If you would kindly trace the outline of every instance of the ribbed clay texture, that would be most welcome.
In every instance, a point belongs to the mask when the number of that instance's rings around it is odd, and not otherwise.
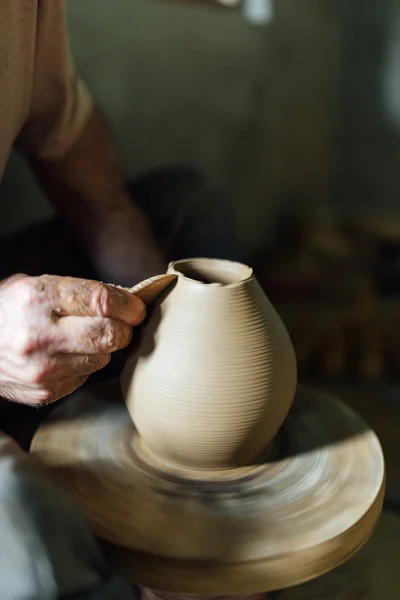
[[[140,342],[127,361],[122,377],[122,387],[127,407],[142,439],[143,445],[162,460],[184,467],[207,469],[232,467],[253,463],[267,447],[281,426],[293,401],[297,380],[296,360],[291,340],[280,318],[265,295],[249,267],[229,261],[206,259],[188,259],[169,264],[168,273],[177,275],[176,281],[155,303],[140,334]]]

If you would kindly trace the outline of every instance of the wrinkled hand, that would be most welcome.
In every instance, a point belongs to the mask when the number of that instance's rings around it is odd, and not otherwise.
[[[145,306],[140,299],[126,291],[89,280],[47,275],[39,277],[17,275],[0,282],[0,396],[26,404],[47,404],[67,395],[81,385],[92,373],[105,367],[111,359],[111,353],[127,346],[131,341],[132,327],[139,324],[145,316]]]

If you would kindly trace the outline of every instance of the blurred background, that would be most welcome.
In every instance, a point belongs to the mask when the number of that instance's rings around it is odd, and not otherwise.
[[[242,252],[289,328],[297,353],[301,379],[336,391],[367,419],[376,430],[383,444],[388,468],[387,501],[397,507],[400,503],[400,304],[400,3],[393,0],[264,0],[244,0],[244,5],[228,8],[200,2],[164,0],[66,0],[72,50],[81,75],[106,116],[118,142],[127,175],[132,177],[159,167],[181,164],[197,167],[228,198],[235,213]],[[0,236],[5,236],[50,214],[50,209],[18,155],[12,156],[0,188]],[[386,592],[382,598],[399,598]]]
[[[133,175],[155,167],[182,162],[193,164],[227,191],[235,204],[241,241],[247,252],[259,250],[275,230],[277,216],[289,208],[313,213],[328,207],[342,215],[396,213],[400,189],[400,8],[396,0],[301,0],[269,0],[270,18],[257,26],[245,18],[242,8],[224,9],[193,2],[158,0],[66,0],[71,44],[78,68],[91,91],[107,115],[118,141],[128,174]],[[17,158],[11,161],[0,192],[14,199],[11,208],[0,207],[0,233],[5,233],[47,213],[49,209]]]

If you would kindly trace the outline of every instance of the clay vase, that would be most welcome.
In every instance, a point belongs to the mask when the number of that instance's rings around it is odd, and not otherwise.
[[[140,334],[140,343],[134,347],[122,374],[122,389],[127,408],[139,433],[143,449],[158,459],[184,468],[217,469],[243,466],[255,462],[264,452],[282,424],[292,403],[296,389],[297,373],[294,349],[285,327],[248,266],[230,261],[198,258],[182,260],[169,264],[168,273],[178,276],[175,281],[154,304]]]

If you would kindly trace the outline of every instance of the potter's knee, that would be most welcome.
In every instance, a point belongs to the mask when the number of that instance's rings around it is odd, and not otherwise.
[[[18,477],[18,474],[22,464],[24,464],[27,455],[24,452],[13,439],[2,432],[0,432],[0,489],[4,489],[10,484],[12,480]]]
[[[0,431],[0,467],[1,465],[2,459],[12,456],[19,456],[23,454],[23,451],[13,439],[4,433]]]
[[[4,508],[6,503],[14,505],[21,499],[20,495],[22,489],[26,490],[26,485],[28,481],[31,485],[33,480],[46,481],[47,475],[44,467],[32,456],[23,451],[19,445],[10,437],[1,432],[0,435],[0,505]],[[24,503],[28,498],[23,498]]]

